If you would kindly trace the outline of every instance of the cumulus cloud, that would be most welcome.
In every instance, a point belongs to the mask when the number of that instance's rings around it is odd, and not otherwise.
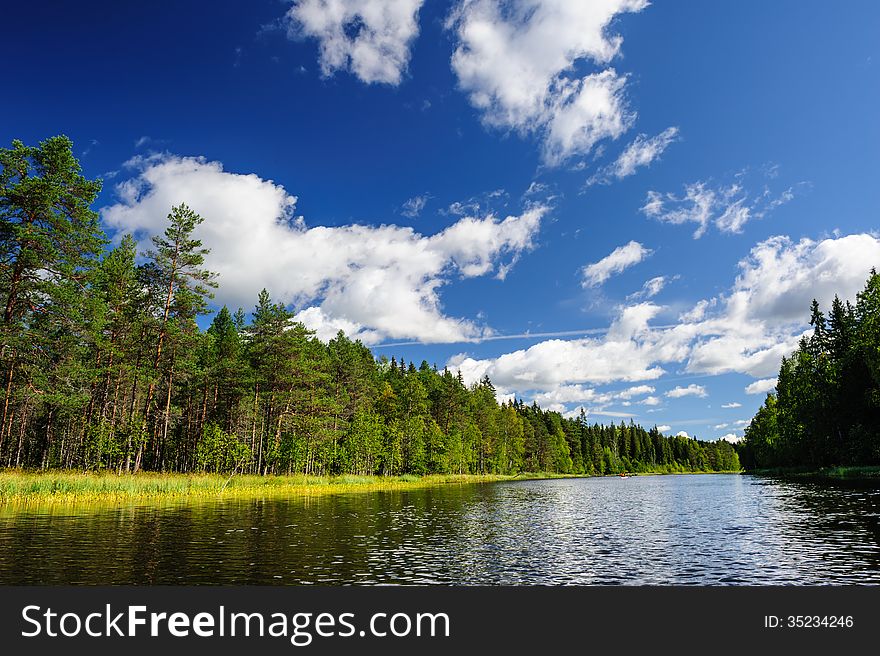
[[[733,433],[729,433],[720,437],[719,440],[723,440],[733,444],[740,442],[743,438]]]
[[[260,289],[267,287],[275,300],[295,306],[298,318],[324,336],[341,328],[371,344],[386,338],[408,338],[429,342],[466,341],[488,335],[490,330],[467,319],[447,316],[442,309],[439,291],[453,279],[490,275],[503,276],[520,254],[530,249],[547,207],[534,204],[521,214],[500,219],[493,215],[463,217],[435,235],[422,235],[407,226],[381,225],[308,226],[303,218],[295,215],[296,199],[281,186],[256,175],[226,172],[221,163],[169,154],[140,161],[136,176],[118,185],[119,202],[101,210],[104,222],[114,231],[133,234],[145,245],[151,235],[163,232],[170,207],[185,202],[206,219],[195,233],[211,251],[206,266],[220,275],[217,302],[251,308]]]
[[[603,167],[587,181],[587,185],[598,184],[608,184],[614,180],[619,180],[632,175],[640,168],[648,166],[660,157],[669,145],[678,139],[679,127],[670,127],[659,134],[649,138],[644,134],[638,135],[624,150],[614,162]]]
[[[651,330],[648,324],[661,308],[649,302],[622,309],[604,337],[567,340],[553,339],[540,342],[528,348],[501,355],[497,358],[478,360],[462,354],[451,359],[448,366],[453,370],[460,370],[466,382],[473,382],[488,374],[498,387],[511,391],[550,391],[567,384],[633,382],[657,379],[665,372],[657,362],[682,359],[688,351],[679,349],[675,339],[666,333]]]
[[[667,432],[671,430],[671,426],[667,425],[661,425],[656,427],[661,433]]]
[[[318,40],[320,69],[323,75],[328,76],[339,70],[349,70],[365,83],[383,83],[398,86],[409,64],[411,44],[419,33],[418,14],[424,0],[295,0],[285,17],[288,35],[292,38],[313,38]]]
[[[816,241],[805,239],[796,242],[786,237],[772,237],[757,244],[739,264],[739,274],[727,292],[698,302],[699,312],[684,312],[671,327],[652,323],[665,308],[649,301],[619,308],[616,317],[604,335],[570,340],[552,339],[495,358],[475,359],[463,353],[449,362],[451,370],[461,369],[466,380],[474,381],[487,374],[497,385],[526,399],[543,393],[548,399],[565,386],[656,380],[666,374],[671,363],[688,373],[715,375],[727,373],[747,374],[758,380],[749,386],[750,393],[761,393],[773,387],[781,357],[792,352],[808,327],[809,304],[814,297],[826,308],[837,293],[842,299],[853,299],[863,286],[870,269],[880,261],[880,238],[870,234],[857,234]],[[673,389],[672,398],[706,391],[699,385]],[[742,407],[738,402],[724,403],[723,408]],[[570,402],[592,402],[586,396]],[[554,400],[566,404],[561,395]]]
[[[652,250],[646,248],[638,242],[631,240],[628,244],[618,247],[607,256],[596,262],[585,266],[582,271],[582,287],[594,287],[602,284],[613,275],[621,272],[627,268],[636,264],[652,254]]]
[[[610,392],[600,392],[595,389],[581,385],[563,385],[549,392],[542,393],[535,396],[534,400],[543,405],[577,402],[582,403],[589,402],[596,409],[602,409],[614,401],[627,401],[637,396],[642,396],[655,391],[654,387],[647,385],[632,386],[618,391]]]
[[[680,398],[688,396],[694,396],[702,398],[707,397],[706,387],[694,384],[691,384],[686,387],[677,386],[671,390],[666,392],[665,396],[669,398]]]
[[[775,389],[777,382],[777,378],[770,378],[758,380],[746,386],[745,391],[748,394],[764,394]]]
[[[760,193],[752,193],[746,188],[747,169],[735,175],[736,180],[729,184],[712,185],[709,181],[699,181],[684,185],[684,194],[662,193],[652,190],[648,191],[645,203],[640,209],[647,217],[675,225],[694,223],[698,226],[693,235],[695,239],[700,238],[712,224],[720,231],[727,233],[740,233],[747,222],[763,218],[772,210],[792,200],[795,194],[793,186],[777,194],[772,192],[765,183]]]
[[[452,59],[452,67],[461,89],[467,94],[472,105],[479,110],[486,125],[523,134],[538,134],[542,140],[543,159],[548,164],[556,166],[573,155],[588,153],[600,140],[618,137],[628,130],[635,118],[624,97],[626,78],[607,65],[620,52],[622,37],[608,33],[610,24],[618,14],[640,11],[648,5],[647,0],[595,0],[589,3],[564,0],[511,0],[501,3],[490,0],[462,0],[452,14],[446,26],[455,34],[456,46]],[[603,68],[579,78],[573,72],[582,61]]]
[[[718,310],[698,323],[701,336],[691,352],[687,367],[689,372],[715,374],[733,372],[747,373],[757,378],[767,378],[777,374],[781,357],[793,351],[807,327],[806,320],[811,300],[815,297],[824,308],[829,306],[835,294],[852,300],[863,285],[869,271],[880,259],[880,239],[870,234],[856,234],[817,242],[806,238],[796,242],[784,236],[772,237],[757,244],[739,265],[740,271],[730,292],[718,300]]]

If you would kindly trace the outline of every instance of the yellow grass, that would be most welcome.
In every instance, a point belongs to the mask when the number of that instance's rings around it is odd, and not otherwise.
[[[277,476],[142,473],[117,475],[112,473],[4,470],[0,472],[0,506],[52,502],[72,502],[205,499],[242,498],[277,498],[391,490],[405,490],[452,484],[467,484],[511,480],[524,476],[480,475],[376,476],[307,476],[303,475]]]

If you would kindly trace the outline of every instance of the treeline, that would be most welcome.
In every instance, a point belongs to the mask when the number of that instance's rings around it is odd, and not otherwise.
[[[376,358],[367,347],[340,334],[325,345],[292,318],[291,311],[262,291],[251,314],[220,308],[207,331],[199,330],[197,318],[206,314],[216,279],[203,265],[207,250],[192,234],[203,219],[185,205],[171,208],[165,233],[152,238],[153,248],[139,256],[134,239],[127,235],[112,249],[92,207],[102,184],[84,178],[67,137],[55,137],[31,148],[17,141],[0,152],[0,300],[4,309],[0,328],[3,399],[0,428],[0,467],[78,468],[83,470],[334,474],[515,473],[523,470],[591,474],[625,471],[695,471],[740,469],[736,453],[727,442],[708,443],[682,437],[668,438],[635,425],[600,426],[516,402],[499,404],[488,377],[470,387],[446,369]]]
[[[739,458],[733,446],[724,440],[706,442],[683,436],[666,437],[655,427],[649,430],[633,423],[614,425],[589,424],[583,412],[576,418],[564,418],[558,412],[546,411],[535,405],[529,406],[514,401],[513,407],[523,419],[526,451],[525,468],[532,471],[553,471],[592,475],[600,475],[627,472],[652,472],[671,473],[740,470]],[[488,380],[484,380],[482,385],[489,385]]]
[[[814,299],[811,309],[812,335],[803,337],[796,351],[789,357],[782,360],[775,394],[769,394],[745,432],[745,438],[738,449],[746,468],[853,466],[880,464],[880,276],[873,268],[864,289],[857,295],[855,304],[835,298],[827,318]]]

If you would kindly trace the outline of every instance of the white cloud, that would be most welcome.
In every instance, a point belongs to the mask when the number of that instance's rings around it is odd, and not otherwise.
[[[666,392],[665,396],[669,398],[680,398],[688,396],[696,396],[702,398],[708,396],[704,386],[693,384],[691,384],[686,387],[678,386]]]
[[[463,217],[437,234],[424,236],[407,227],[384,225],[307,226],[303,218],[294,216],[296,199],[281,186],[252,174],[244,175],[224,171],[220,162],[169,155],[143,162],[136,177],[119,185],[120,202],[102,209],[103,221],[114,231],[134,233],[142,243],[165,229],[166,216],[172,206],[185,202],[206,219],[195,233],[211,251],[206,266],[220,274],[217,302],[252,308],[260,289],[267,287],[275,300],[296,306],[299,318],[325,335],[343,328],[371,343],[387,338],[408,338],[431,342],[471,340],[489,334],[489,330],[469,320],[444,315],[439,291],[455,277],[502,276],[521,253],[530,249],[547,207],[534,205],[521,214],[500,220],[493,215]]]
[[[568,384],[587,383],[599,384],[624,381],[631,382],[657,379],[665,372],[657,362],[679,361],[687,355],[686,346],[675,333],[651,330],[647,324],[662,308],[651,303],[644,303],[622,309],[603,337],[568,340],[553,339],[540,342],[527,349],[511,352],[492,359],[476,360],[464,354],[452,358],[449,363],[450,370],[460,369],[466,382],[473,382],[488,374],[495,384],[507,390],[526,391],[532,390],[549,391]]]
[[[549,392],[538,394],[533,399],[542,405],[557,403],[568,403],[577,402],[581,403],[590,402],[593,409],[602,409],[612,402],[619,401],[627,401],[637,396],[641,396],[655,391],[654,387],[647,385],[632,386],[622,390],[611,392],[599,392],[595,389],[579,385],[563,385]]]
[[[657,380],[667,372],[666,364],[675,363],[686,372],[711,375],[738,373],[770,381],[778,371],[781,357],[790,353],[808,328],[809,302],[815,296],[823,307],[828,307],[835,294],[851,301],[862,288],[872,266],[880,262],[880,238],[867,233],[815,241],[804,239],[796,243],[786,237],[772,237],[757,244],[739,266],[740,272],[728,292],[696,304],[700,312],[685,312],[673,326],[652,326],[652,321],[665,309],[649,301],[621,308],[604,336],[566,340],[554,339],[539,342],[528,348],[488,359],[474,359],[463,353],[449,364],[453,370],[460,365],[466,380],[476,380],[485,374],[506,390],[516,391],[521,398],[543,394],[550,396],[565,386]],[[742,407],[738,402],[724,403],[723,408]],[[593,398],[582,398],[576,402],[593,403]],[[749,386],[754,389],[771,383],[759,383]],[[696,384],[682,389],[702,389]]]
[[[746,386],[745,391],[748,394],[763,394],[771,391],[775,389],[777,382],[777,378],[769,378],[756,381]]]
[[[404,202],[401,210],[401,214],[409,218],[415,218],[419,216],[426,205],[430,197],[428,194],[423,194],[411,198]]]
[[[719,440],[723,440],[733,444],[740,442],[743,438],[733,433],[729,433],[720,437]]]
[[[660,425],[662,426],[657,426],[658,432],[659,430],[662,434],[671,430],[671,426],[667,425]]]
[[[419,33],[418,14],[424,0],[295,0],[285,17],[290,38],[316,38],[319,43],[319,59],[322,75],[328,76],[339,70],[349,70],[365,83],[384,83],[398,86],[409,63],[411,44]]]
[[[730,292],[718,300],[718,311],[698,324],[703,337],[695,346],[686,366],[689,372],[716,374],[730,372],[746,373],[758,378],[767,378],[777,374],[781,357],[793,351],[805,330],[811,301],[815,297],[823,307],[829,307],[834,295],[851,300],[863,286],[869,271],[880,259],[880,239],[869,234],[857,234],[815,242],[807,238],[795,242],[784,236],[772,237],[757,244],[739,265],[740,271]]]
[[[609,67],[580,77],[573,76],[576,66],[583,61],[604,67],[620,52],[622,37],[607,33],[610,23],[618,14],[640,11],[648,5],[647,0],[594,0],[590,2],[572,2],[568,0],[510,0],[502,4],[491,0],[461,0],[446,26],[454,31],[456,44],[451,64],[461,89],[468,94],[471,104],[481,112],[485,125],[540,135],[543,141],[543,159],[549,165],[557,165],[573,155],[588,153],[598,141],[617,138],[629,129],[636,115],[627,108],[624,96],[625,78]]]
[[[727,423],[720,423],[722,424],[717,424],[713,426],[713,429],[717,430],[726,428],[730,425]]]
[[[342,318],[330,316],[319,306],[311,306],[296,313],[293,319],[305,325],[309,330],[314,331],[316,337],[322,341],[327,342],[335,337],[340,330],[351,339],[358,339],[367,344],[377,343],[382,340],[383,334],[379,331],[366,329],[362,324]]]
[[[680,432],[676,433],[676,437],[681,437],[688,438],[690,437],[688,433],[685,431],[678,431]]]
[[[625,399],[630,399],[637,396],[653,393],[656,389],[652,386],[646,385],[639,385],[630,387],[622,391],[617,393],[618,398]]]
[[[649,406],[655,406],[660,405],[661,399],[655,396],[649,396],[638,403]]]
[[[669,280],[678,278],[678,276],[671,277],[665,276],[659,276],[650,279],[645,282],[641,290],[627,296],[627,301],[631,301],[641,299],[648,299],[652,298],[661,292]]]
[[[794,198],[794,189],[790,188],[778,194],[773,194],[765,184],[761,192],[755,195],[746,189],[745,180],[748,176],[747,170],[738,172],[733,183],[713,186],[708,181],[699,181],[684,185],[684,195],[678,196],[673,193],[662,193],[652,190],[648,191],[645,203],[640,210],[647,216],[674,225],[690,223],[698,224],[693,238],[700,238],[712,223],[720,232],[739,233],[750,220],[764,218],[769,212]]]
[[[588,180],[587,184],[607,184],[615,179],[619,180],[632,175],[641,167],[649,166],[652,162],[659,158],[669,145],[678,139],[679,127],[670,127],[659,134],[649,138],[644,134],[639,134],[624,150],[614,162],[602,168]]]
[[[565,418],[574,419],[579,418],[582,412],[588,417],[592,416],[601,417],[625,418],[636,419],[638,415],[628,412],[607,411],[600,408],[587,407],[580,405],[568,411],[563,404],[553,404],[545,407],[545,409],[559,411]]]
[[[641,244],[635,241],[631,241],[627,244],[617,248],[599,261],[583,267],[582,272],[583,280],[582,287],[594,287],[600,285],[613,275],[621,272],[627,268],[636,264],[652,254],[652,250],[646,248]]]
[[[701,321],[706,315],[707,311],[715,306],[718,301],[717,297],[709,300],[705,299],[701,300],[695,304],[693,308],[683,313],[679,317],[679,321],[683,323],[695,323]]]
[[[705,189],[705,183],[699,182],[685,186],[685,197],[678,198],[671,194],[663,195],[655,191],[648,191],[645,205],[640,209],[646,216],[676,225],[690,222],[697,223],[698,227],[694,234],[695,239],[701,237],[708,226],[716,201],[715,191]],[[667,209],[669,201],[676,205],[676,209]]]

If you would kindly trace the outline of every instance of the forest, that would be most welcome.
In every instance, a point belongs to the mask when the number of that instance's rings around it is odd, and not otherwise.
[[[591,475],[628,472],[737,471],[741,465],[732,444],[666,436],[633,424],[590,425],[585,416],[570,418],[518,401],[499,404],[489,378],[467,386],[459,375],[429,364],[374,357],[368,347],[341,334],[325,344],[293,319],[293,313],[263,289],[251,311],[210,308],[218,277],[204,267],[209,248],[192,235],[203,218],[183,203],[169,209],[164,234],[152,236],[152,248],[140,253],[132,235],[112,242],[103,231],[94,205],[103,183],[85,178],[68,137],[57,136],[30,147],[18,141],[0,151],[0,362],[4,400],[0,416],[0,466],[27,469],[71,469],[128,473],[137,471],[395,475],[407,474],[552,472]],[[848,444],[862,441],[870,424],[841,423]],[[790,362],[783,365],[783,375],[799,382],[802,371]],[[765,457],[751,428],[748,453]],[[877,331],[877,279],[872,284],[874,335]],[[831,349],[839,321],[833,316],[826,349]],[[876,339],[873,370],[867,364],[864,375],[877,379]],[[197,319],[214,314],[209,327],[201,331]],[[804,359],[812,355],[815,341],[807,341]],[[840,354],[850,363],[857,351]]]
[[[809,468],[873,466],[880,465],[880,274],[872,270],[863,290],[857,294],[855,304],[835,297],[826,318],[816,300],[812,301],[810,322],[813,333],[803,336],[794,354],[782,359],[775,394],[769,394],[747,429],[738,450],[744,466],[749,469],[803,467]]]

